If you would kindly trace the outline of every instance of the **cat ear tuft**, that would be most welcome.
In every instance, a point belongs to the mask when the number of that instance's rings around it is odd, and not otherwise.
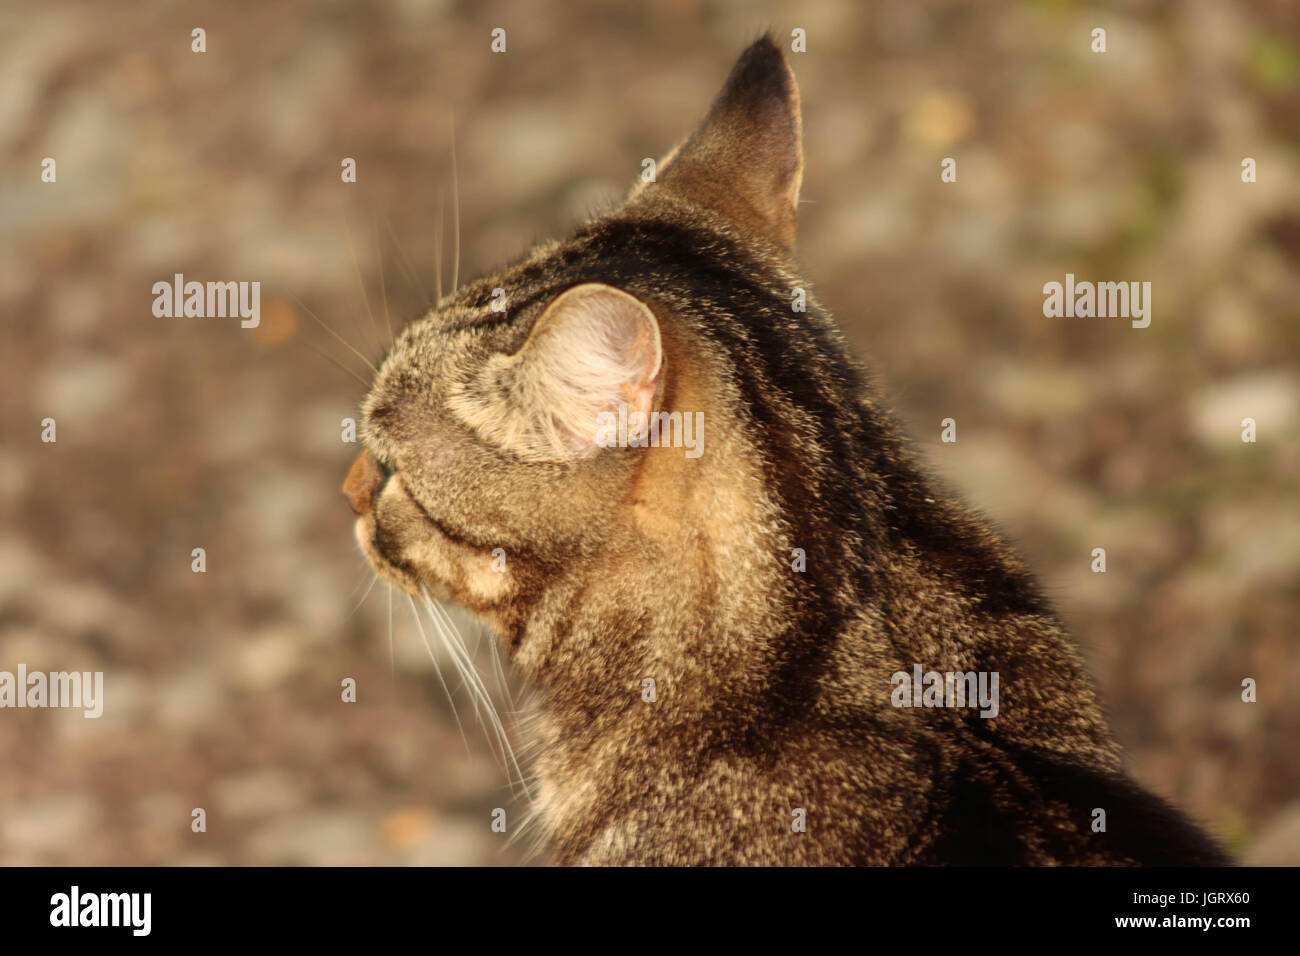
[[[796,80],[782,52],[770,35],[766,35],[744,51],[701,125],[661,166],[659,183],[790,250],[795,244],[797,205],[803,170],[800,102]]]
[[[460,414],[485,437],[529,460],[558,460],[589,457],[601,449],[611,416],[618,421],[621,404],[627,413],[651,414],[662,375],[663,355],[658,320],[643,302],[622,290],[599,283],[587,283],[566,290],[550,304],[536,322],[525,344],[512,356],[499,356],[484,369],[479,388],[464,392],[452,402]]]

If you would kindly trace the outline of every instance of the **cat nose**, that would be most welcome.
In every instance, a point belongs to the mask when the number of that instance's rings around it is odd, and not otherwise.
[[[374,500],[383,486],[386,475],[383,468],[373,454],[364,450],[354,461],[342,486],[342,490],[352,509],[359,516],[367,513],[371,510]]]

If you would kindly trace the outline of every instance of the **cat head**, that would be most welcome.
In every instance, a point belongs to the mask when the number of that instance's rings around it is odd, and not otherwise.
[[[722,547],[734,561],[778,559],[744,554],[744,542],[770,528],[777,505],[762,493],[770,473],[755,446],[753,395],[764,388],[768,358],[744,330],[749,323],[791,323],[792,258],[802,164],[799,101],[793,76],[777,46],[766,36],[744,52],[699,128],[659,163],[655,182],[639,183],[620,207],[559,242],[544,243],[514,265],[462,287],[398,335],[363,403],[365,447],[344,483],[364,552],[381,575],[408,592],[450,597],[490,618],[516,644],[544,601],[559,602],[557,583],[597,604],[602,586],[621,616],[636,615],[632,589],[688,573],[703,581]]]

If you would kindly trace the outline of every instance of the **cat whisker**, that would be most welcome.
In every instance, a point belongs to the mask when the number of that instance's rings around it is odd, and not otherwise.
[[[412,271],[394,231],[390,220],[385,215],[384,220],[390,239],[398,256],[398,262],[408,282],[418,291],[427,308],[432,308],[434,304],[430,300],[426,290]]]
[[[312,343],[304,343],[321,357],[327,360],[346,373],[350,375],[360,383],[364,388],[369,389],[370,383],[368,382],[354,371]]]
[[[438,211],[437,228],[434,239],[435,249],[435,272],[436,290],[439,302],[441,302],[443,295],[442,272],[445,196],[440,186],[438,200]]]
[[[504,732],[486,691],[477,681],[477,675],[473,665],[464,655],[463,647],[459,646],[454,636],[449,633],[446,625],[433,614],[433,607],[425,598],[431,618],[447,652],[451,657],[462,679],[462,685],[469,692],[476,718],[488,739],[489,746],[497,763],[509,778],[510,772],[506,756],[509,745],[503,736]],[[495,747],[490,732],[496,735]],[[483,719],[485,710],[489,719]],[[484,706],[480,711],[480,700]]]
[[[497,639],[490,640],[491,655],[494,672],[498,686],[505,696],[513,715],[516,709],[511,688],[504,674]]]
[[[369,565],[364,556],[360,556],[362,574],[356,584],[351,590],[345,600],[350,600],[366,583],[367,575],[374,575],[373,568]]]
[[[449,619],[441,620],[435,615],[435,610],[439,610],[426,593],[425,601],[430,617],[443,641],[444,646],[456,665],[462,679],[462,684],[470,694],[476,717],[485,730],[490,726],[483,722],[483,715],[479,707],[480,699],[494,722],[495,713],[490,700],[485,693],[480,694],[482,684],[477,679],[477,672],[454,633],[448,627],[454,628]],[[497,760],[503,770],[507,769],[503,761]]]
[[[545,849],[547,842],[546,833],[540,825],[543,818],[541,809],[536,803],[526,809],[521,819],[507,839],[505,847],[511,847],[528,837],[529,844],[523,855],[522,862],[527,863],[532,861]]]
[[[362,361],[373,373],[378,374],[378,368],[361,352],[321,319],[299,299],[295,296],[291,296],[294,302],[301,308],[323,328],[332,335]],[[368,388],[369,383],[364,383]]]
[[[490,711],[494,723],[499,727],[501,726],[496,713],[496,709],[490,698],[470,654],[466,649],[463,638],[453,620],[441,605],[426,596],[431,612],[441,615],[441,621],[444,632],[456,651],[459,658],[466,666],[466,671],[472,682],[474,689],[479,692],[486,708]]]
[[[451,143],[452,165],[453,195],[453,231],[454,239],[453,256],[452,295],[457,291],[460,259],[460,212],[458,178],[458,167],[455,140],[454,116],[451,123]]]
[[[407,599],[412,615],[415,619],[419,633],[434,666],[436,675],[446,694],[451,707],[453,716],[468,756],[473,757],[458,714],[454,698],[444,680],[438,662],[431,646],[428,641],[416,606],[411,596],[407,594]]]
[[[530,806],[524,813],[521,819],[517,822],[505,841],[505,847],[509,848],[514,846],[527,832],[537,815],[535,808]]]
[[[347,619],[353,617],[369,596],[379,579],[378,573],[373,575],[370,585],[362,596],[354,606]]]
[[[356,254],[355,246],[352,240],[350,226],[345,219],[345,234],[350,254],[361,291],[363,300],[375,340],[379,341],[379,332],[373,311],[370,304],[364,278],[359,265],[359,260]]]
[[[462,668],[462,672],[469,680],[468,686],[481,702],[488,719],[484,729],[490,728],[496,736],[501,754],[508,766],[502,765],[508,774],[512,772],[523,788],[525,794],[531,800],[531,792],[517,761],[509,737],[487,690],[478,674],[477,669],[469,655],[454,622],[444,608],[432,599],[426,590],[424,595],[426,604],[433,619],[441,618],[443,634],[448,643],[448,647]]]
[[[446,629],[441,620],[434,616],[427,597],[425,602],[431,621],[443,645],[444,649],[451,658],[461,679],[461,685],[469,694],[476,718],[483,727],[483,718],[480,710],[477,689],[472,684],[471,679],[460,657],[448,636]]]
[[[373,222],[375,245],[379,269],[379,278],[384,311],[385,321],[389,345],[393,340],[393,334],[386,285],[382,246],[379,234],[377,217]]]

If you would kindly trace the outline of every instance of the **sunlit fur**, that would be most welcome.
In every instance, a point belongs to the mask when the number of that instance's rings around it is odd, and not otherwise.
[[[766,38],[745,52],[702,126],[621,207],[498,272],[458,289],[398,335],[363,405],[366,452],[390,470],[358,524],[358,538],[379,573],[415,598],[454,599],[480,616],[539,694],[535,716],[523,727],[534,746],[537,832],[557,862],[667,864],[1216,863],[1224,858],[1189,822],[1127,778],[1081,657],[1020,561],[995,532],[926,476],[816,296],[792,312],[792,289],[809,289],[792,256],[801,165],[798,90],[778,48]],[[695,460],[672,448],[590,448],[574,440],[591,408],[572,415],[587,369],[562,370],[563,353],[526,389],[515,388],[534,328],[562,293],[588,283],[611,287],[643,304],[658,333],[658,350],[636,352],[614,379],[641,378],[657,409],[705,413],[707,453]],[[968,709],[900,709],[891,705],[891,674],[914,666],[941,671],[999,671],[1000,712],[987,721]],[[1092,831],[1094,807],[1107,811],[1107,831]],[[644,679],[656,682],[654,703],[641,697]],[[806,833],[791,827],[797,809],[806,812]],[[806,554],[806,570],[793,570],[795,548]],[[572,371],[563,389],[545,384]],[[504,289],[507,312],[492,309]]]

